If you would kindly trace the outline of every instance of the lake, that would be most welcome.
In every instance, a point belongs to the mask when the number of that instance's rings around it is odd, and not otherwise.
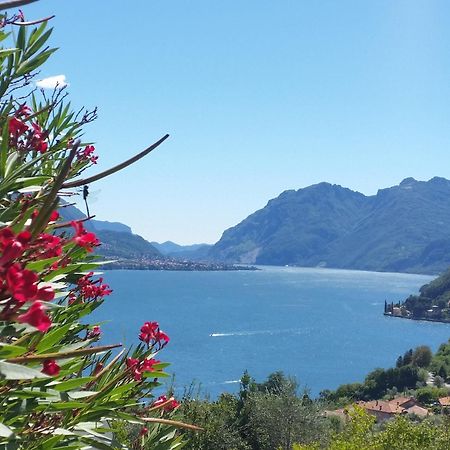
[[[394,365],[398,356],[410,348],[424,344],[435,350],[450,338],[450,324],[414,321],[383,316],[384,300],[397,301],[403,299],[433,278],[429,276],[404,274],[322,269],[266,267],[259,271],[211,272],[133,271],[107,271],[104,276],[114,292],[94,314],[95,321],[110,321],[103,325],[105,343],[121,342],[128,346],[138,342],[139,329],[144,321],[158,321],[161,327],[172,339],[159,356],[160,360],[171,362],[170,372],[175,374],[176,386],[181,389],[196,379],[213,398],[223,391],[236,392],[239,386],[238,382],[245,369],[258,381],[262,381],[272,372],[279,370],[296,377],[301,386],[307,386],[315,396],[323,389],[332,389],[343,383],[362,381],[367,373],[377,367],[389,367]]]

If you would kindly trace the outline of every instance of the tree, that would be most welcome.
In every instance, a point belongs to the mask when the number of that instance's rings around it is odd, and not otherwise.
[[[430,365],[432,358],[433,355],[431,349],[427,346],[418,346],[414,351],[412,355],[412,364],[419,367],[427,367]]]

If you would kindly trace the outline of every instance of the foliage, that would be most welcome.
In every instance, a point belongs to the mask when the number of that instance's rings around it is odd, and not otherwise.
[[[325,442],[331,431],[331,422],[321,414],[320,402],[311,400],[306,392],[298,394],[297,383],[292,379],[288,378],[281,372],[276,372],[269,375],[266,381],[257,384],[247,372],[242,378],[239,395],[223,394],[215,401],[192,399],[184,399],[179,412],[185,421],[193,422],[203,427],[205,431],[197,434],[187,433],[189,440],[186,448],[194,450],[204,449],[243,450],[261,450],[279,448],[290,450],[294,442],[302,442],[306,443],[320,440]]]
[[[140,432],[130,444],[135,447],[143,445],[164,450],[181,446],[180,438],[176,436],[176,426],[188,426],[171,420],[172,411],[179,405],[174,399],[162,397],[154,402],[152,391],[166,375],[164,370],[167,365],[155,358],[169,340],[156,322],[145,322],[138,337],[142,342],[133,349],[114,354],[120,345],[98,346],[101,333],[99,324],[88,324],[89,314],[100,306],[111,290],[94,271],[100,263],[92,254],[99,242],[95,234],[86,230],[81,220],[66,224],[58,219],[57,209],[61,206],[60,196],[68,195],[85,182],[77,177],[96,162],[95,149],[90,143],[80,142],[84,126],[95,118],[95,111],[73,112],[63,89],[57,87],[50,96],[37,92],[30,87],[34,74],[54,51],[48,44],[51,32],[45,19],[30,28],[21,14],[11,17],[1,16],[0,40],[8,43],[0,50],[0,373],[0,448],[31,449],[124,448],[115,438],[115,423],[139,424]],[[10,24],[16,28],[11,34],[5,30]],[[106,174],[100,174],[91,179],[98,179]]]
[[[450,428],[448,423],[436,424],[430,421],[425,421],[418,423],[412,422],[408,418],[400,416],[393,420],[386,423],[381,431],[377,431],[374,425],[374,419],[361,409],[356,408],[349,412],[350,419],[343,432],[336,434],[329,445],[324,448],[330,450],[448,450],[450,440]],[[311,445],[294,445],[292,450],[317,450],[321,447],[317,444]]]
[[[398,306],[409,316],[416,319],[428,319],[440,321],[450,321],[450,311],[449,307],[450,295],[450,269],[449,269],[429,283],[424,285],[420,289],[420,295],[410,295],[403,303],[391,304],[387,311],[392,311],[393,306]]]
[[[405,352],[403,356],[399,356],[396,362],[396,367],[386,369],[378,368],[369,373],[366,377],[363,383],[353,383],[341,385],[334,391],[329,390],[321,392],[321,398],[326,401],[336,403],[345,406],[349,403],[360,400],[366,400],[379,399],[387,395],[408,390],[419,388],[425,384],[428,373],[425,369],[429,367],[435,359],[429,347],[425,346],[420,346],[415,349],[411,349]]]
[[[450,339],[448,342],[441,345],[436,353],[433,357],[430,366],[431,370],[434,374],[439,376],[446,380],[450,377]]]

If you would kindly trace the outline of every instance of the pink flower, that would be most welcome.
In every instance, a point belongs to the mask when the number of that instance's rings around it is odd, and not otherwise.
[[[177,400],[172,397],[168,399],[165,395],[161,395],[152,405],[153,408],[158,407],[163,405],[164,411],[169,412],[173,411],[176,407],[177,408],[180,404]]]
[[[170,339],[167,334],[160,330],[158,322],[145,322],[143,326],[142,326],[140,330],[139,339],[149,345],[157,345],[162,348],[168,343]]]
[[[12,117],[9,121],[9,133],[16,137],[24,133],[28,130],[28,126],[16,117]]]
[[[47,375],[52,376],[56,376],[58,375],[60,371],[60,367],[59,366],[54,359],[48,359],[43,362],[43,367],[42,372]]]
[[[75,235],[73,239],[74,242],[81,247],[85,248],[88,252],[92,252],[94,247],[100,245],[100,241],[97,238],[95,234],[91,232],[87,232],[81,222],[72,221],[71,224],[75,231]]]
[[[99,337],[101,334],[101,330],[99,326],[93,326],[93,328],[88,332],[87,337],[89,339],[96,338],[94,337]]]
[[[35,301],[31,306],[25,313],[17,317],[18,322],[22,323],[26,323],[33,326],[42,332],[46,332],[51,326],[51,322],[49,318],[45,313],[45,309],[39,301]]]
[[[141,364],[141,370],[144,371],[154,371],[154,370],[153,366],[160,363],[160,361],[152,358],[150,359],[144,359],[142,363]]]

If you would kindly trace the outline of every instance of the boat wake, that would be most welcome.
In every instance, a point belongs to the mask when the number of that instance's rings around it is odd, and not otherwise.
[[[309,330],[305,329],[282,329],[280,330],[264,330],[244,331],[240,331],[224,333],[212,333],[208,335],[211,337],[223,337],[244,336],[265,335],[288,334],[286,333],[293,334],[307,334]]]

